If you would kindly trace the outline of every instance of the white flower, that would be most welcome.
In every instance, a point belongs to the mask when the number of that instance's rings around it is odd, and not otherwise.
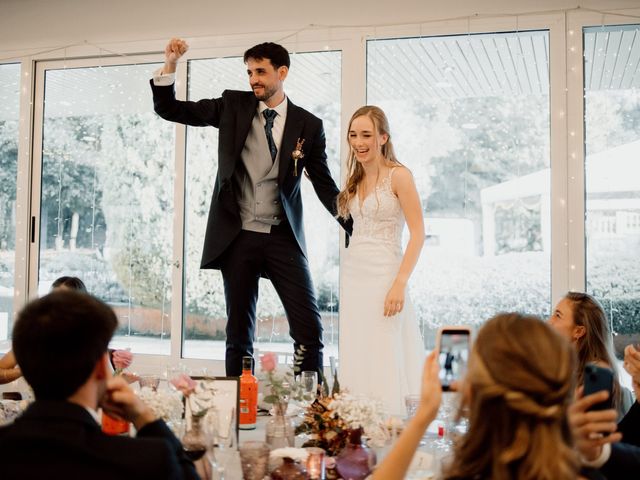
[[[174,422],[179,420],[183,417],[184,407],[181,393],[167,390],[159,390],[155,392],[149,387],[143,387],[138,393],[139,398],[153,411],[155,415],[167,422]]]
[[[383,446],[388,438],[388,432],[384,425],[384,419],[381,413],[383,409],[381,403],[364,396],[356,396],[346,393],[341,393],[335,397],[333,401],[329,404],[329,408],[337,414],[346,423],[348,427],[353,429],[362,428],[365,436],[369,438],[370,442],[373,446]]]
[[[286,448],[281,448],[272,450],[269,455],[269,465],[271,470],[277,467],[281,464],[283,459],[287,457],[292,459],[294,461],[303,464],[306,462],[308,456],[308,452],[302,448],[284,447]]]
[[[210,409],[215,408],[215,395],[216,393],[215,382],[198,381],[194,391],[188,398],[192,414],[199,415],[206,413]]]

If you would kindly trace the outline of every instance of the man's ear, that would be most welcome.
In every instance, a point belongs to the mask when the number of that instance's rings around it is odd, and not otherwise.
[[[283,65],[278,68],[278,76],[280,81],[284,81],[286,78],[288,74],[288,69],[289,68]]]
[[[94,377],[99,380],[103,380],[109,378],[111,375],[111,369],[110,364],[109,353],[105,352],[96,363],[93,372]]]

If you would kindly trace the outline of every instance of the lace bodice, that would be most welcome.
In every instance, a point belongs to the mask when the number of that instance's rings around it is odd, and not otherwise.
[[[350,204],[350,210],[353,220],[353,230],[352,241],[371,239],[392,245],[400,251],[401,247],[401,239],[405,221],[404,215],[398,199],[391,189],[391,178],[395,169],[391,169],[388,175],[375,190],[366,197],[361,206],[357,194],[352,198]]]

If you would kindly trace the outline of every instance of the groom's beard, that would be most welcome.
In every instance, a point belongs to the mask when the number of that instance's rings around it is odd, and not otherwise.
[[[265,101],[265,102],[270,98],[277,93],[277,88],[273,87],[270,88],[266,86],[262,85],[261,84],[262,88],[263,86],[262,93],[258,94],[255,89],[254,87],[253,90],[256,97],[259,101]]]

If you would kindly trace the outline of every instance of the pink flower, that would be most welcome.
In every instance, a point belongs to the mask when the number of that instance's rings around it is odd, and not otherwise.
[[[195,391],[197,384],[191,377],[183,373],[178,376],[170,380],[170,383],[178,390],[182,392],[184,396],[188,396]]]
[[[268,352],[260,357],[261,370],[265,372],[271,372],[275,370],[277,365],[277,355],[272,352]]]
[[[130,366],[133,360],[133,355],[130,351],[126,350],[115,350],[112,354],[112,361],[116,371],[121,371]]]

